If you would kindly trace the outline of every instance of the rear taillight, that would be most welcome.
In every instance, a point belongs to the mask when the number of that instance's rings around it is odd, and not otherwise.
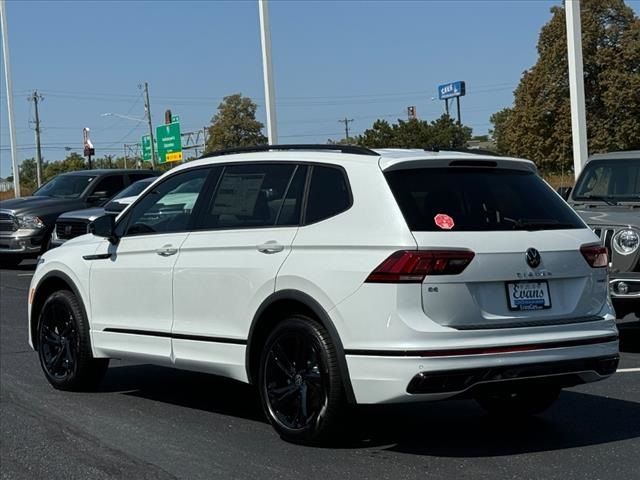
[[[461,273],[468,265],[474,257],[474,252],[467,250],[402,250],[393,253],[374,270],[366,279],[366,283],[422,283],[426,275],[455,275]]]
[[[604,246],[598,245],[586,245],[579,248],[582,254],[589,265],[594,268],[600,268],[608,266],[608,255],[607,250]]]

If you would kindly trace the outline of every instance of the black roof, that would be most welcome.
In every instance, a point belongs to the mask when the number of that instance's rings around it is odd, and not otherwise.
[[[149,174],[149,176],[160,175],[158,174],[162,173],[154,170],[128,169],[93,169],[89,170],[80,170],[68,172],[61,173],[61,175],[83,176],[90,175],[96,176],[110,174],[137,173],[145,172]]]

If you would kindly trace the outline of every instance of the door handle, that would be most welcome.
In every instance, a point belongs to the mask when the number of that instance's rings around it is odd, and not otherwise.
[[[155,252],[159,255],[165,257],[171,256],[177,253],[178,249],[173,247],[172,245],[168,244],[169,245],[165,245],[160,248],[156,249]]]
[[[280,244],[275,241],[268,241],[263,244],[256,247],[259,252],[267,254],[271,254],[280,252],[284,250],[284,246]]]

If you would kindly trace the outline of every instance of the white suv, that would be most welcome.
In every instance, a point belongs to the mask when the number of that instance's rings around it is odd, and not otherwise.
[[[108,215],[93,222],[93,233],[72,240],[41,257],[29,291],[29,337],[40,358],[45,375],[54,387],[71,391],[94,386],[104,374],[110,357],[213,373],[256,385],[267,417],[284,439],[311,444],[326,440],[339,425],[347,405],[422,401],[464,396],[474,398],[491,413],[536,414],[551,405],[563,387],[599,380],[615,373],[618,361],[618,337],[608,293],[607,253],[591,230],[539,176],[530,161],[465,153],[412,150],[368,150],[357,146],[276,146],[215,153],[166,172],[115,220]]]

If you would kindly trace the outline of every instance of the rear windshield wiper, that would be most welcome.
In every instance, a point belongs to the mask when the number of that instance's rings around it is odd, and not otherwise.
[[[601,195],[595,195],[588,194],[577,197],[574,197],[575,200],[591,200],[602,201],[608,204],[609,205],[614,205],[612,206],[618,205],[618,202],[609,197]]]
[[[504,216],[503,219],[513,223],[513,229],[530,230],[559,229],[572,228],[576,228],[576,225],[551,219],[529,219],[523,218],[515,220]]]

